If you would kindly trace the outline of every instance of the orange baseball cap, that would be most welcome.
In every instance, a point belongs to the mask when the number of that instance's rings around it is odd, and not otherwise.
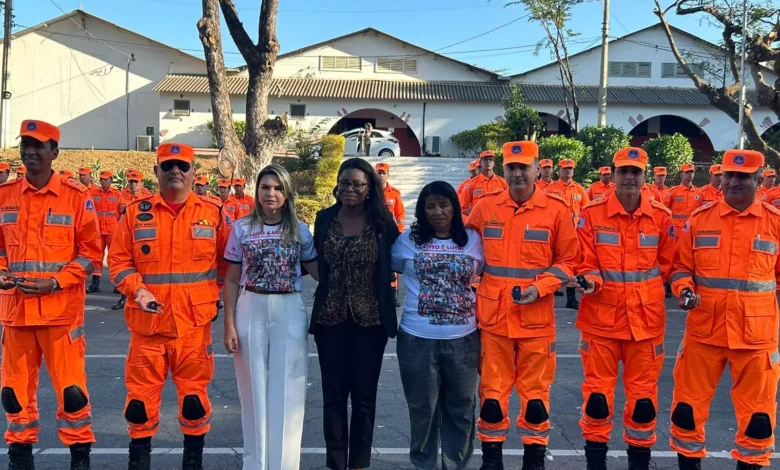
[[[680,167],[679,171],[682,172],[695,171],[695,165],[692,163],[688,163],[686,164],[682,164]]]
[[[21,125],[21,129],[19,137],[28,136],[33,138],[41,142],[45,142],[49,140],[53,140],[59,143],[60,137],[60,130],[54,125],[38,120],[24,120]]]
[[[381,171],[389,172],[390,168],[390,165],[386,163],[382,162],[378,163],[375,166],[376,171],[378,171],[383,170]]]
[[[70,177],[74,177],[75,175],[75,173],[69,170],[60,170],[59,173],[62,176]]]
[[[766,169],[768,170],[764,170],[763,175],[764,176],[776,176],[776,171],[773,169]]]
[[[711,165],[709,169],[709,173],[713,175],[718,175],[722,174],[721,164],[713,164],[715,165]]]
[[[550,159],[543,159],[541,160],[540,161],[540,167],[552,167],[553,165],[553,161]]]
[[[473,161],[469,163],[469,171],[475,171],[477,168],[477,163]]]
[[[487,150],[480,152],[480,160],[483,158],[494,158],[495,156],[493,152],[488,150]]]
[[[527,165],[531,165],[538,157],[538,146],[535,142],[529,141],[516,141],[514,142],[508,142],[503,145],[503,164],[505,165],[513,163],[518,163]]]
[[[4,162],[0,162],[0,172],[7,171],[11,172],[10,171],[11,168],[9,164]]]
[[[194,184],[197,185],[208,185],[209,182],[207,177],[203,176],[196,176],[194,179]]]
[[[662,176],[667,175],[667,169],[666,167],[658,166],[656,167],[654,167],[654,171],[655,175],[657,175]]]
[[[102,179],[112,179],[113,177],[113,172],[111,171],[105,170],[107,171],[101,171],[99,175],[99,178]]]
[[[645,170],[647,166],[648,159],[648,155],[643,149],[635,147],[625,147],[616,152],[613,158],[613,165],[616,167],[633,166]]]
[[[605,166],[599,168],[599,174],[604,175],[611,175],[612,171],[611,172],[611,167],[607,166]]]
[[[230,180],[225,178],[222,178],[218,180],[218,187],[227,187],[227,188],[231,187],[231,182]]]
[[[175,143],[164,143],[157,147],[157,162],[160,163],[171,160],[177,160],[192,163],[195,158],[194,150],[190,145]]]
[[[83,167],[78,170],[78,174],[81,175],[91,175],[92,171],[91,168],[87,167]]]
[[[27,172],[27,170],[25,166],[23,165],[21,165],[15,169],[15,173],[20,174],[26,174]]]
[[[576,166],[574,160],[568,159],[562,159],[564,160],[560,160],[559,165],[560,168],[575,168]]]
[[[137,171],[133,170],[130,170],[126,172],[126,176],[128,181],[134,181],[139,182],[143,179],[141,173]]]
[[[233,187],[234,186],[236,185],[245,186],[246,182],[247,181],[243,178],[234,178],[232,182]]]
[[[725,152],[721,168],[723,172],[755,173],[760,168],[765,165],[764,155],[757,151],[732,149]]]

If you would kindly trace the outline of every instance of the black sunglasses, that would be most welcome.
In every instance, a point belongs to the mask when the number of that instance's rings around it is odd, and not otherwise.
[[[191,168],[191,164],[187,162],[176,160],[169,160],[161,163],[160,166],[161,170],[166,173],[172,171],[174,167],[178,167],[181,172],[185,173],[189,172]]]

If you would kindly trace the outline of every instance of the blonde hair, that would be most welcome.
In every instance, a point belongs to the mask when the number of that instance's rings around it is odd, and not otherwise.
[[[273,177],[278,181],[282,188],[282,192],[285,198],[285,202],[281,210],[282,216],[280,225],[286,240],[290,242],[301,244],[302,240],[300,229],[294,202],[294,190],[291,178],[286,169],[280,165],[276,164],[271,164],[262,169],[257,178],[256,182],[254,211],[250,215],[251,224],[265,225],[265,215],[258,197],[258,191],[260,187],[260,181],[264,176],[269,175]]]

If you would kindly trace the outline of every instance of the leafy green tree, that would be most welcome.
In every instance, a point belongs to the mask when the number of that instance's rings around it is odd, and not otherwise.
[[[536,140],[537,134],[543,127],[543,123],[537,110],[526,105],[524,99],[521,88],[519,84],[516,84],[511,87],[510,95],[506,97],[502,103],[504,110],[504,123],[510,134],[510,140]]]
[[[610,166],[614,155],[619,149],[626,147],[630,145],[630,138],[628,134],[621,129],[610,125],[606,126],[587,126],[581,129],[577,135],[577,139],[584,143],[591,150],[590,157],[590,164],[595,169],[604,166]]]
[[[559,161],[565,159],[570,159],[575,161],[576,165],[574,179],[578,182],[585,185],[589,184],[592,180],[592,166],[590,162],[591,149],[581,141],[574,138],[561,135],[554,135],[540,139],[539,146],[540,159],[552,159],[556,169]]]
[[[642,146],[648,155],[650,167],[663,166],[667,167],[670,175],[676,173],[680,165],[692,162],[694,153],[689,141],[684,135],[677,133],[670,135],[661,135],[655,138],[649,140]]]

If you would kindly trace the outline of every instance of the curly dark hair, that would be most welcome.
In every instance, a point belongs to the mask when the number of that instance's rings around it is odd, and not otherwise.
[[[386,204],[383,190],[378,175],[372,166],[366,161],[360,158],[350,158],[341,163],[337,176],[337,181],[345,171],[352,169],[356,169],[362,172],[366,175],[369,187],[367,196],[364,202],[364,207],[368,217],[368,221],[373,224],[375,228],[378,232],[382,232],[390,225],[395,225],[395,221]],[[336,200],[336,205],[342,205],[337,195]]]
[[[468,241],[468,235],[463,220],[461,212],[461,208],[457,194],[455,190],[449,183],[442,181],[435,181],[426,185],[420,192],[415,209],[415,220],[411,226],[411,230],[410,237],[418,247],[422,246],[430,242],[435,236],[434,230],[427,218],[425,211],[425,202],[428,197],[434,195],[443,197],[449,200],[453,208],[453,216],[450,229],[453,241],[460,247],[464,247]]]

